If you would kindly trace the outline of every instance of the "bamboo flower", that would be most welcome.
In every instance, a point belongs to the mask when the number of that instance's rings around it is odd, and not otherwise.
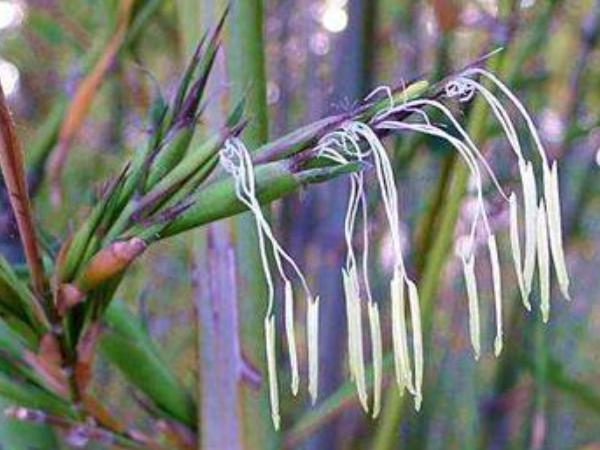
[[[415,132],[445,140],[457,151],[467,166],[475,183],[476,209],[470,225],[469,248],[460,255],[466,288],[469,322],[469,335],[475,359],[481,356],[481,324],[475,265],[477,236],[483,231],[486,237],[492,278],[495,322],[494,352],[497,357],[503,349],[503,324],[502,283],[496,230],[490,225],[484,193],[488,180],[508,205],[510,215],[509,232],[512,260],[523,305],[530,311],[530,296],[536,264],[539,269],[543,320],[548,321],[550,305],[550,252],[562,294],[567,298],[569,282],[562,243],[557,165],[550,166],[531,117],[514,94],[491,73],[473,67],[446,84],[444,94],[464,102],[476,95],[483,96],[500,125],[517,160],[522,192],[524,250],[522,254],[519,219],[520,207],[516,192],[506,193],[484,155],[448,107],[438,99],[416,97],[399,99],[385,86],[375,90],[367,100],[382,92],[386,96],[374,111],[339,116],[307,128],[292,141],[294,149],[300,150],[307,142],[316,141],[313,155],[333,166],[346,167],[354,162],[371,165],[390,233],[394,258],[393,275],[390,284],[391,328],[396,383],[402,395],[405,388],[414,396],[415,410],[421,408],[424,362],[420,307],[417,285],[408,278],[402,253],[398,192],[391,162],[381,139],[389,133]],[[253,163],[241,140],[229,138],[220,154],[222,166],[234,177],[237,198],[254,214],[259,236],[260,252],[269,289],[269,304],[265,320],[273,421],[277,427],[279,422],[273,302],[274,285],[268,265],[268,254],[272,255],[278,275],[284,284],[285,327],[290,361],[292,393],[298,394],[299,371],[294,330],[294,297],[292,280],[287,272],[289,268],[305,291],[307,300],[308,391],[313,404],[318,392],[318,319],[319,298],[312,296],[302,273],[294,261],[281,247],[261,211],[256,192]],[[381,410],[383,355],[380,303],[373,300],[369,279],[369,231],[367,173],[359,172],[350,173],[350,187],[344,224],[347,260],[341,270],[343,282],[346,313],[349,374],[356,388],[359,401],[365,412],[369,412],[363,338],[363,299],[367,310],[373,366],[373,400],[371,415],[376,418]],[[533,162],[524,156],[517,130],[507,109],[497,96],[479,81],[479,76],[491,82],[510,100],[525,121],[542,161],[543,173],[543,197],[538,207],[538,191]],[[287,154],[285,140],[278,140],[276,146],[265,150],[266,159]],[[427,109],[437,110],[447,123],[439,126],[429,119]],[[410,359],[406,302],[409,307],[413,361]],[[357,232],[361,233],[361,252],[356,255],[354,239]],[[322,134],[318,141],[311,135],[313,131]]]

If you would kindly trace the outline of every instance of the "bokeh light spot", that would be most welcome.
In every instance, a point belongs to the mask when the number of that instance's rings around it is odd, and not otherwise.
[[[327,4],[323,10],[321,17],[321,22],[324,28],[328,31],[334,33],[338,33],[342,31],[347,27],[348,21],[348,14],[344,8],[334,4]]]
[[[15,65],[9,62],[4,60],[0,60],[0,81],[3,90],[6,96],[10,96],[16,92],[18,88],[20,76],[19,71]]]
[[[24,8],[22,4],[18,2],[4,0],[0,0],[0,30],[3,29],[20,25],[22,23],[24,16]]]

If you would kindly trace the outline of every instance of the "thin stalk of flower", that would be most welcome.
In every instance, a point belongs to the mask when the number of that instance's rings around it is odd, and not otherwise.
[[[481,75],[491,81],[495,86],[499,88],[506,97],[512,102],[526,122],[531,136],[533,139],[537,150],[544,165],[548,165],[547,157],[535,125],[531,117],[522,103],[508,87],[493,74],[486,70],[478,67],[473,67],[464,71],[461,76],[466,77],[471,76],[477,76]]]
[[[507,202],[508,198],[489,164],[472,140],[464,128],[457,120],[449,109],[439,101],[428,99],[416,99],[411,101],[389,109],[388,114],[382,118],[387,122],[391,116],[400,112],[417,109],[425,107],[431,107],[436,109],[442,113],[451,123],[458,132],[466,145],[468,149],[467,154],[468,158],[475,164],[477,159],[485,169],[498,191]],[[439,128],[432,125],[430,121],[426,118],[424,125],[434,128]]]

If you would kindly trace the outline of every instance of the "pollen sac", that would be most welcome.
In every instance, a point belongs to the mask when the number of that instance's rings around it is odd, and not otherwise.
[[[285,326],[288,345],[288,352],[290,361],[291,379],[291,389],[294,396],[297,395],[299,387],[299,377],[298,362],[294,326],[294,311],[292,286],[290,281],[286,279],[284,290],[285,288]]]
[[[380,320],[379,311],[377,303],[371,302],[368,306],[368,311],[370,327],[371,343],[373,362],[373,385],[374,383],[373,389],[374,395],[372,417],[376,418],[379,414],[381,407],[382,375],[383,369],[383,363],[382,342]]]
[[[477,288],[474,267],[475,258],[473,254],[463,259],[463,272],[467,290],[469,317],[469,331],[475,359],[479,359],[480,355],[480,326],[479,309]]]
[[[415,409],[419,412],[422,401],[422,394],[423,372],[424,365],[423,350],[423,343],[420,308],[417,287],[408,277],[406,281],[408,288],[408,295],[411,314],[411,322],[413,334],[414,369],[415,374],[414,383],[414,401]]]
[[[307,300],[307,331],[308,353],[309,375],[309,394],[313,405],[316,401],[318,396],[319,370],[319,308],[320,300],[318,296],[313,299],[309,298]]]
[[[523,276],[521,257],[521,251],[518,224],[518,208],[516,196],[513,192],[510,197],[510,236],[512,256],[519,289],[524,307],[529,311],[531,310],[531,306],[529,300],[525,287]]]
[[[96,255],[90,262],[77,283],[77,287],[82,291],[87,292],[91,290],[124,271],[129,265],[145,251],[146,247],[146,243],[140,239],[135,237],[125,241],[119,241],[101,250]]]
[[[267,360],[267,365],[270,401],[271,405],[271,416],[275,429],[279,429],[280,423],[279,401],[278,382],[277,378],[276,357],[275,326],[274,316],[272,315],[269,317],[265,318],[264,326],[265,328],[265,340]]]
[[[550,284],[549,261],[548,239],[547,228],[547,219],[544,202],[542,200],[539,207],[537,218],[537,248],[541,297],[541,304],[540,306],[543,320],[546,324],[549,318],[550,308]]]
[[[488,249],[490,257],[494,295],[496,326],[496,335],[494,343],[494,351],[496,357],[501,353],[503,344],[502,312],[502,296],[501,279],[499,258],[495,236],[491,235],[488,238]]]
[[[565,299],[570,300],[569,287],[569,279],[565,259],[562,238],[561,211],[559,196],[558,174],[556,160],[550,169],[544,165],[544,197],[546,201],[546,208],[550,247],[556,275],[561,292]]]
[[[407,332],[405,312],[405,300],[404,278],[402,273],[397,269],[390,284],[391,300],[391,310],[392,332],[394,359],[397,384],[401,395],[406,387],[410,392],[414,392],[414,387],[412,381],[412,376],[409,358]]]
[[[523,186],[523,193],[525,205],[525,259],[523,276],[525,287],[525,291],[528,298],[531,291],[535,266],[535,255],[537,238],[536,237],[537,221],[536,217],[537,213],[537,190],[533,170],[533,166],[529,163],[520,162],[519,165]]]
[[[369,412],[368,397],[366,389],[365,368],[363,348],[363,337],[362,324],[361,303],[359,294],[358,280],[355,267],[350,267],[348,271],[344,271],[344,280],[346,303],[346,307],[348,319],[348,337],[350,370],[351,376],[355,383],[360,402],[365,412]]]

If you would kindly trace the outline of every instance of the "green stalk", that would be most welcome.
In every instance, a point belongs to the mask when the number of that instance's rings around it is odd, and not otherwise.
[[[534,369],[535,389],[533,403],[533,416],[531,420],[531,424],[529,441],[532,448],[543,448],[546,436],[546,432],[539,436],[536,429],[546,421],[547,405],[548,363],[547,331],[546,324],[544,324],[540,315],[536,315],[535,319],[535,323],[529,325],[533,328],[532,333],[534,337],[534,350],[533,354],[534,362]]]
[[[229,28],[230,32],[227,53],[232,102],[236,102],[245,95],[248,107],[247,112],[249,122],[242,137],[250,150],[254,151],[268,140],[268,128],[264,45],[263,36],[263,0],[232,0],[231,5]],[[251,214],[246,214],[232,221],[237,260],[240,261],[238,274],[240,283],[238,291],[244,294],[239,309],[242,351],[262,374],[266,374],[266,360],[264,349],[263,317],[267,304],[266,287],[258,253],[258,240]],[[244,444],[245,448],[269,449],[277,447],[278,437],[271,421],[267,385],[264,381],[258,393],[243,390],[241,402],[241,410]]]
[[[233,179],[227,177],[214,182],[191,197],[189,207],[166,225],[160,222],[152,226],[138,225],[130,229],[130,234],[139,237],[148,243],[184,232],[218,220],[239,214],[247,211],[247,207],[238,199]],[[343,165],[308,169],[294,174],[290,169],[290,161],[286,160],[260,165],[255,168],[256,195],[259,202],[265,205],[297,190],[306,185],[328,181],[338,176],[364,169],[364,165],[359,162],[353,162]]]

